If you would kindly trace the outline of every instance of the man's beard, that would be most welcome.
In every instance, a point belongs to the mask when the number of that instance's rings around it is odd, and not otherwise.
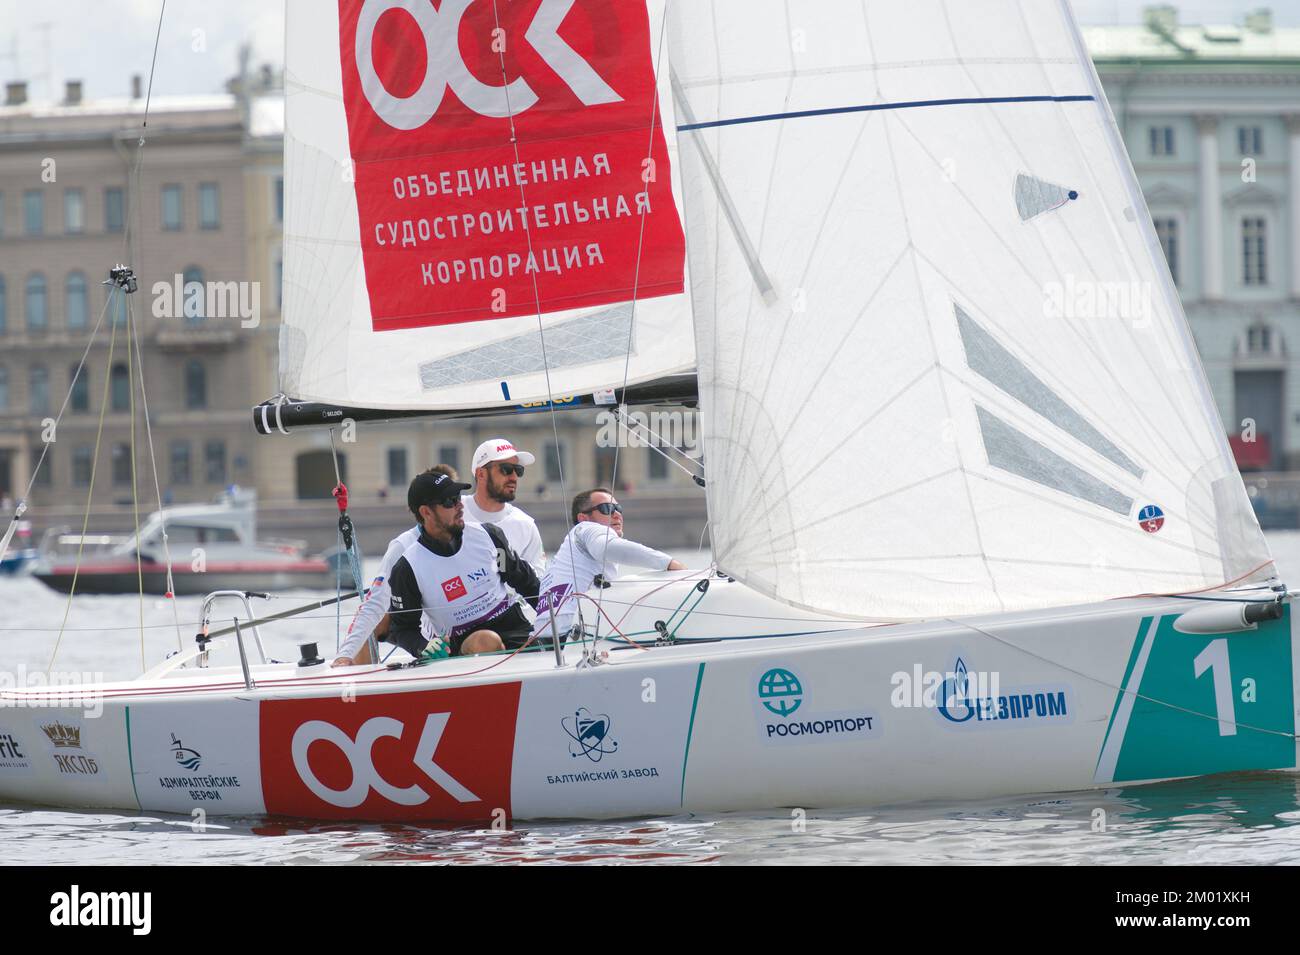
[[[505,485],[504,482],[499,486],[490,481],[488,487],[489,497],[500,503],[510,503],[515,499],[516,491],[509,490]]]

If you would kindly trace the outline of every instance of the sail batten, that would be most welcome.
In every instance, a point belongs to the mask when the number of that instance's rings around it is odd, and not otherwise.
[[[882,0],[712,0],[669,6],[669,48],[683,116],[681,162],[715,557],[724,570],[772,597],[819,612],[888,619],[1048,607],[1128,595],[1214,588],[1266,567],[1269,560],[1110,113],[1065,3],[1013,0],[919,0],[904,7]],[[752,280],[749,258],[762,263],[774,291],[760,296]],[[713,183],[720,178],[731,206],[723,210]]]

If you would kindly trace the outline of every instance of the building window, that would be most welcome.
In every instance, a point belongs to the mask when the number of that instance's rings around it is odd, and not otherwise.
[[[192,265],[183,272],[183,315],[187,323],[193,325],[201,324],[205,316],[205,287],[202,269]]]
[[[1154,219],[1155,230],[1161,247],[1164,253],[1174,284],[1178,285],[1180,281],[1179,272],[1179,232],[1177,219],[1168,217],[1159,217]]]
[[[1263,140],[1261,126],[1240,126],[1237,131],[1239,155],[1253,157],[1262,155]]]
[[[1174,131],[1172,126],[1151,126],[1149,130],[1150,155],[1154,157],[1169,157],[1174,155],[1175,149]]]
[[[68,275],[65,288],[67,328],[72,329],[83,329],[87,326],[88,318],[87,283],[83,272],[73,272]]]
[[[89,411],[90,404],[89,399],[89,373],[84,367],[80,367],[80,374],[78,374],[79,366],[75,365],[70,368],[69,376],[71,381],[70,396],[70,410],[75,413],[84,413]]]
[[[202,409],[207,407],[206,383],[206,371],[201,361],[194,359],[186,364],[184,374],[184,387],[186,408],[190,410]]]
[[[130,445],[119,443],[113,446],[111,455],[112,463],[112,482],[116,485],[130,485],[132,481],[132,467]]]
[[[170,446],[170,483],[186,485],[191,483],[191,447],[188,441],[173,441]]]
[[[666,453],[663,449],[658,438],[651,437],[647,446],[649,455],[647,472],[649,479],[656,481],[663,481],[669,478],[669,461]]]
[[[64,223],[65,232],[69,234],[79,234],[84,231],[85,223],[84,192],[80,189],[67,189],[64,194]]]
[[[219,185],[215,183],[202,183],[199,187],[199,203],[200,229],[216,229],[220,227],[220,198]]]
[[[24,193],[24,232],[30,236],[38,236],[44,234],[44,212],[43,193],[38,190],[29,190]]]
[[[0,365],[0,413],[9,410],[9,384],[8,371],[6,367]]]
[[[110,377],[111,410],[115,412],[126,412],[130,410],[130,383],[128,370],[126,364],[114,364],[111,370]]]
[[[124,193],[121,187],[110,187],[105,189],[104,194],[105,231],[109,233],[119,233],[124,231]]]
[[[458,445],[452,444],[443,444],[438,447],[435,456],[435,464],[444,464],[451,468],[458,474],[460,473],[460,449]]]
[[[284,219],[284,186],[283,177],[277,177],[274,182],[274,194],[273,198],[275,221],[280,224]]]
[[[283,296],[283,262],[281,257],[277,255],[274,268],[276,300],[276,307],[277,311],[282,310]]]
[[[553,439],[545,443],[544,450],[544,475],[547,482],[560,483],[562,478],[563,462],[565,457],[563,440],[558,446]]]
[[[128,302],[126,294],[109,289],[108,293],[113,303],[111,308],[110,323],[118,327],[123,327],[127,326],[128,310]]]
[[[182,187],[178,185],[164,185],[162,189],[162,229],[170,231],[176,231],[182,229],[183,225],[182,202]]]
[[[43,366],[36,365],[29,370],[29,410],[31,414],[38,415],[49,414],[49,377],[48,370]]]
[[[7,302],[6,287],[4,279],[0,274],[0,336],[6,332],[7,320]]]
[[[208,441],[205,445],[205,478],[208,483],[215,484],[223,484],[227,481],[226,458],[226,448],[223,441]]]
[[[25,293],[25,301],[26,323],[29,331],[37,332],[42,331],[47,327],[48,321],[46,280],[41,273],[34,273],[27,278]]]
[[[1274,345],[1272,328],[1265,324],[1257,324],[1249,327],[1247,331],[1247,352],[1251,355],[1263,355],[1272,354]]]
[[[73,449],[72,456],[72,482],[75,487],[87,487],[91,485],[93,466],[93,455],[92,448],[85,446],[80,446]]]
[[[1249,286],[1262,286],[1268,283],[1267,256],[1267,223],[1263,217],[1247,217],[1242,220],[1243,284]]]
[[[3,236],[4,232],[4,196],[3,192],[0,192],[0,236]]]
[[[389,447],[387,451],[387,485],[394,488],[406,486],[410,480],[409,472],[408,453],[406,447]]]

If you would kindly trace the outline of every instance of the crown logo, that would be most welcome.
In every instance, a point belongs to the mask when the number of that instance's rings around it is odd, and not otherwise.
[[[81,727],[68,725],[57,721],[51,724],[44,724],[40,727],[55,747],[80,748]]]

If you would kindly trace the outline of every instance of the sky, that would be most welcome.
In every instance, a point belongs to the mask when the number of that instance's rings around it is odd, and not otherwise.
[[[30,99],[47,102],[60,100],[65,80],[82,79],[86,98],[128,96],[132,73],[147,77],[163,0],[49,0],[39,5],[26,0],[0,0],[0,82],[27,79]],[[284,32],[283,0],[166,0],[153,91],[159,95],[218,93],[237,70],[239,46],[252,43],[254,66],[266,62],[282,64]],[[1248,11],[1270,4],[1269,0],[1183,0],[1175,3],[1183,23],[1240,23]],[[1072,0],[1079,20],[1085,24],[1138,23],[1147,0]],[[1300,27],[1300,4],[1293,0],[1271,0],[1276,26]]]

